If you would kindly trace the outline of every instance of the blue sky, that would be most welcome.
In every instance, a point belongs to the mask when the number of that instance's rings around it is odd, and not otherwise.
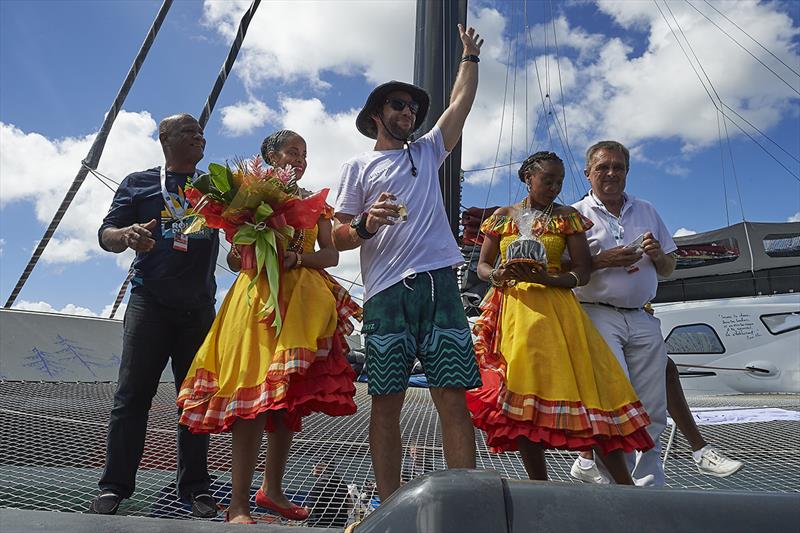
[[[582,153],[591,142],[610,137],[628,144],[634,152],[627,190],[656,204],[670,230],[704,231],[742,220],[781,221],[800,217],[798,92],[800,8],[796,2],[715,2],[711,3],[792,68],[786,68],[701,0],[660,2],[470,2],[470,20],[486,38],[478,97],[465,129],[463,168],[482,168],[524,159],[526,142],[535,149],[553,149],[565,158],[567,150],[557,139],[566,115],[567,135],[577,167],[567,174],[562,200],[573,201],[585,188]],[[5,301],[76,172],[161,3],[147,0],[105,2],[3,0],[0,6],[0,296]],[[202,165],[256,152],[264,135],[283,126],[298,130],[309,142],[308,188],[335,187],[340,163],[371,144],[354,130],[354,116],[373,85],[389,79],[412,80],[414,2],[364,2],[263,2],[239,59],[206,129],[207,151]],[[154,134],[157,120],[176,111],[198,114],[227,52],[238,21],[248,0],[219,2],[181,1],[174,4],[115,126],[98,170],[118,181],[131,171],[160,164],[161,153]],[[90,176],[18,300],[22,307],[100,315],[113,300],[131,258],[101,252],[94,236],[113,194]],[[756,125],[791,156],[748,128],[789,169],[788,173],[729,122],[731,154],[720,152],[716,111],[670,31],[686,38],[724,103]],[[514,202],[520,192],[514,166],[467,174],[462,203],[470,207]],[[701,16],[699,9],[787,81],[788,87]],[[357,255],[344,253],[338,275],[354,280],[357,270]],[[540,86],[559,121],[542,122]],[[217,277],[222,295],[234,278],[220,269]]]

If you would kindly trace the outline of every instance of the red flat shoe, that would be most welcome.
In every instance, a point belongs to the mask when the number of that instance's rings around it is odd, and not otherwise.
[[[257,524],[257,521],[256,521],[252,519],[250,521],[244,522],[238,522],[237,524],[247,525],[252,524]],[[230,523],[229,517],[229,513],[230,512],[226,511],[225,516],[225,522]]]
[[[257,506],[271,510],[276,512],[286,519],[290,520],[303,521],[307,519],[309,515],[309,511],[305,508],[292,503],[290,508],[280,507],[265,494],[261,488],[259,488],[256,494],[255,502]]]

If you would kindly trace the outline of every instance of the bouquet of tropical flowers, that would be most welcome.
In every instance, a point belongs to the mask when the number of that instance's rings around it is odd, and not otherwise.
[[[257,268],[257,274],[248,287],[248,299],[258,277],[264,270],[269,284],[269,295],[258,315],[268,322],[270,317],[277,333],[281,331],[282,317],[279,300],[282,253],[286,243],[297,231],[313,228],[324,209],[328,188],[303,198],[292,167],[281,168],[265,167],[259,155],[248,160],[236,159],[232,168],[228,165],[210,164],[208,172],[189,180],[185,188],[185,195],[193,207],[185,216],[194,218],[183,233],[190,234],[206,227],[223,229],[229,242],[241,246],[242,268]]]

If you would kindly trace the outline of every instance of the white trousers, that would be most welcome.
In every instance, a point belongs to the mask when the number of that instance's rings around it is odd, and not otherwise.
[[[666,374],[667,354],[660,327],[660,321],[643,310],[623,311],[600,305],[584,304],[583,307],[613,352],[632,384],[634,389],[651,420],[647,430],[655,444],[654,448],[646,452],[628,453],[626,458],[633,478],[643,485],[663,486],[665,481],[661,454],[660,437],[666,426],[667,414],[666,391]]]

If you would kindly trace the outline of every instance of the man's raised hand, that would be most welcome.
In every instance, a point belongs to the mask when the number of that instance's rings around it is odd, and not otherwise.
[[[479,35],[473,27],[469,27],[465,32],[463,25],[459,24],[458,27],[459,33],[463,46],[463,55],[473,55],[478,56],[484,41]]]

